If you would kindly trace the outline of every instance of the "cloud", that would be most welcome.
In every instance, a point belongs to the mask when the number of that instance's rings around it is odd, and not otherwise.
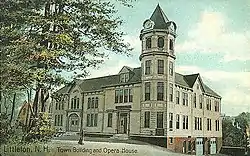
[[[214,53],[219,53],[224,55],[222,61],[226,62],[236,60],[244,61],[245,60],[250,60],[250,32],[235,32],[229,31],[229,29],[227,21],[228,21],[226,16],[219,12],[214,12],[204,11],[201,15],[200,22],[196,23],[191,29],[188,33],[188,39],[181,43],[177,43],[176,50],[180,52],[191,52]]]
[[[180,66],[176,68],[176,71],[182,73],[187,74],[196,73],[200,73],[204,83],[205,83],[222,96],[222,112],[231,115],[238,115],[240,112],[245,111],[249,111],[250,105],[250,82],[249,80],[250,76],[250,72],[231,72],[219,70],[208,70],[195,66]]]

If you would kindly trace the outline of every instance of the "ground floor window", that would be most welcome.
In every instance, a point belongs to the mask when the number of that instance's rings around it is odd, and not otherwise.
[[[169,144],[173,144],[173,137],[170,137],[169,140]]]
[[[150,112],[148,111],[146,111],[144,115],[144,128],[149,128],[150,126]]]
[[[108,122],[107,127],[112,127],[112,113],[108,113]]]
[[[97,127],[98,118],[98,114],[87,114],[87,127]]]

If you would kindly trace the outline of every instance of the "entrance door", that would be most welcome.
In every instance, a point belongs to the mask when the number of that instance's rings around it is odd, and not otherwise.
[[[210,149],[210,154],[216,154],[216,138],[211,138],[210,141],[210,146],[211,144]]]
[[[119,133],[126,134],[127,132],[127,114],[123,113],[121,113],[120,116],[120,126]]]
[[[203,138],[196,138],[196,149],[195,147],[196,151],[196,156],[202,156],[203,154]]]

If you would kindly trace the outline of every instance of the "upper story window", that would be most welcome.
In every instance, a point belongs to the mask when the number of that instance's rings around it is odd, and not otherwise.
[[[219,102],[215,100],[214,103],[215,107],[215,111],[218,112],[219,112],[220,108],[219,110]]]
[[[91,97],[93,98],[90,97],[88,98],[87,109],[94,108],[98,108],[99,102],[99,98],[97,97]]]
[[[173,39],[170,39],[169,42],[169,48],[170,50],[174,50],[174,46]]]
[[[129,78],[129,73],[122,73],[124,74],[120,74],[120,82],[128,82]]]
[[[188,94],[183,92],[182,95],[183,101],[183,105],[189,106],[188,105]]]
[[[145,101],[151,100],[150,99],[150,87],[151,89],[150,85],[151,86],[150,82],[146,82],[145,85]]]
[[[199,104],[200,104],[199,108],[202,109],[203,97],[202,95],[199,95]]]
[[[158,82],[157,85],[157,100],[159,101],[163,101],[164,93],[164,83],[162,82]]]
[[[196,93],[194,93],[194,98],[193,96],[194,100],[193,98],[194,102],[194,106],[196,109]]]
[[[79,98],[75,97],[71,99],[71,109],[79,109]]]
[[[164,37],[159,37],[158,40],[158,48],[163,48],[164,46]]]
[[[164,60],[158,60],[158,74],[164,74]]]
[[[146,60],[145,63],[145,75],[149,75],[151,72],[151,60]]]
[[[180,104],[180,92],[178,91],[176,91],[176,104]]]
[[[173,84],[171,82],[169,85],[169,91],[170,89],[169,94],[169,98],[172,103],[173,99]]]
[[[207,110],[211,110],[211,99],[207,99],[206,101],[207,105]]]
[[[169,64],[169,75],[173,76],[173,62],[170,61]]]
[[[151,37],[147,37],[149,38],[146,38],[146,49],[150,49],[152,46]]]
[[[131,88],[124,88],[126,89],[121,89],[115,90],[115,103],[126,103],[131,102],[133,101],[133,97],[132,90]]]

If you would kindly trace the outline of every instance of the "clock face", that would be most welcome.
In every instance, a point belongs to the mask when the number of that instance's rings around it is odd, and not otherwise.
[[[150,20],[146,20],[143,25],[143,26],[145,29],[149,29],[153,28],[154,24],[154,22]]]

